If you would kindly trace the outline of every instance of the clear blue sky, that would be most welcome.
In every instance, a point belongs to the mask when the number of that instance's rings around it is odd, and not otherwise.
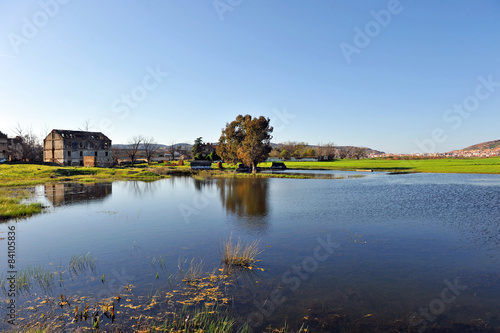
[[[270,117],[276,129],[273,142],[304,141],[313,144],[331,142],[341,145],[358,145],[395,153],[409,153],[417,151],[447,151],[500,137],[500,2],[495,0],[473,1],[456,0],[356,1],[238,0],[198,1],[176,0],[137,1],[53,0],[30,1],[0,0],[0,130],[12,135],[17,122],[40,133],[44,128],[77,129],[89,117],[95,131],[101,130],[116,143],[124,143],[133,135],[153,136],[160,143],[191,142],[199,136],[210,142],[217,141],[222,128],[239,114]]]

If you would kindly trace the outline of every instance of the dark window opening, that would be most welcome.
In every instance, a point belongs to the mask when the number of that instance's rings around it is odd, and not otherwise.
[[[80,151],[80,156],[83,156],[83,151]]]
[[[68,157],[72,156],[71,155],[71,151],[68,151]]]
[[[105,152],[105,156],[107,157],[108,156],[108,152]]]
[[[98,155],[97,150],[95,153],[96,158]]]

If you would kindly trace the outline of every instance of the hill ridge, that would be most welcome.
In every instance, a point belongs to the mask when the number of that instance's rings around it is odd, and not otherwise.
[[[491,140],[493,141],[488,141],[476,144],[463,149],[462,148],[463,151],[476,150],[495,150],[500,149],[500,140]]]

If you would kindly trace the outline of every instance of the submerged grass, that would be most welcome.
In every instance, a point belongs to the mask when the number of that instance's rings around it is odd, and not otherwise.
[[[17,271],[15,283],[16,283],[16,289],[21,294],[25,293],[29,293],[37,286],[45,292],[49,292],[54,285],[55,273],[50,271],[46,269],[43,266],[40,265],[36,266],[28,266],[25,268]],[[2,275],[0,278],[0,285],[6,292],[6,286],[9,285],[8,276]]]
[[[31,191],[23,188],[11,189],[0,188],[0,220],[30,216],[41,212],[43,208],[42,204],[38,203],[23,203],[23,201],[31,196]]]
[[[97,258],[89,252],[79,255],[73,255],[70,259],[68,267],[69,271],[76,277],[79,273],[87,272],[91,272],[95,274],[97,266]]]
[[[204,264],[203,260],[194,258],[190,261],[188,269],[185,271],[184,276],[184,281],[188,282],[192,282],[201,278],[202,278],[205,272],[204,269],[205,264]]]
[[[260,246],[260,241],[256,240],[247,244],[243,243],[239,238],[235,245],[232,240],[232,235],[228,240],[223,243],[222,256],[222,260],[226,265],[248,267],[257,261],[256,259],[257,255],[261,253]]]
[[[173,313],[168,316],[163,323],[144,324],[140,329],[141,332],[173,332],[171,333],[183,332],[236,332],[236,321],[229,313],[227,309],[223,309],[215,306],[216,307],[209,307],[190,309],[188,307],[184,307],[179,313]],[[248,332],[248,330],[239,330],[239,332]]]

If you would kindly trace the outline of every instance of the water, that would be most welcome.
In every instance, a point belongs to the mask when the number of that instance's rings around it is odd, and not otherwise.
[[[43,185],[36,188],[36,199],[49,206],[45,213],[25,220],[0,225],[1,239],[9,226],[15,225],[17,237],[17,268],[41,265],[52,271],[63,271],[72,256],[90,252],[97,257],[98,267],[75,276],[63,273],[63,283],[56,283],[48,293],[57,299],[59,294],[85,296],[96,300],[127,292],[124,286],[133,285],[132,303],[141,305],[152,294],[163,295],[172,289],[179,266],[188,267],[191,259],[203,260],[206,272],[220,268],[220,251],[223,241],[228,239],[261,240],[262,249],[256,271],[225,290],[232,302],[233,316],[262,330],[270,324],[278,328],[285,322],[297,330],[303,323],[313,331],[375,331],[419,329],[432,326],[455,329],[459,327],[500,328],[500,177],[493,175],[417,174],[393,175],[378,173],[363,173],[364,178],[347,178],[354,173],[333,172],[347,179],[220,179],[203,181],[182,177],[166,179],[150,183],[130,182]],[[48,292],[35,288],[19,298],[20,303]],[[146,313],[155,314],[175,305],[174,301],[161,304]],[[6,272],[6,260],[1,259],[1,272]],[[3,253],[7,246],[5,238],[0,243]],[[158,258],[165,260],[160,268]]]

